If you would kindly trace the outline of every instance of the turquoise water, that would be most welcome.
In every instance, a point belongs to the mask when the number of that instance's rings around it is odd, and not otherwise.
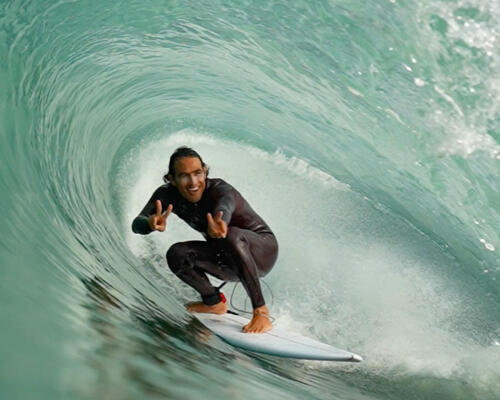
[[[0,397],[8,399],[131,399],[143,398],[221,399],[496,399],[500,397],[500,106],[499,4],[485,0],[409,2],[395,0],[371,1],[162,2],[157,0],[110,2],[1,1],[0,6],[0,205],[3,217],[0,238]],[[238,188],[273,228],[280,242],[280,259],[266,280],[276,324],[363,355],[362,364],[291,361],[239,352],[207,334],[182,308],[197,295],[169,273],[163,255],[174,241],[199,237],[173,216],[165,234],[133,235],[129,225],[166,172],[169,154],[182,143],[197,148],[211,168],[210,175],[225,178]],[[243,294],[236,288],[234,300],[244,305]]]

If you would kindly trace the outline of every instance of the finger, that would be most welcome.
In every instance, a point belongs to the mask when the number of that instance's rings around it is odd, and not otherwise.
[[[227,226],[225,222],[223,220],[221,226],[221,235],[224,239],[226,237],[227,233]]]
[[[166,219],[172,211],[173,209],[173,205],[171,204],[169,204],[166,210],[162,215],[162,217]]]
[[[156,212],[157,216],[161,216],[162,209],[162,205],[160,200],[156,200]]]
[[[224,211],[219,211],[216,217],[217,222],[220,222],[222,220],[223,212]]]
[[[211,214],[212,213],[207,213],[207,219],[208,223],[212,228],[215,224],[215,223],[213,218]]]
[[[155,226],[155,229],[160,230],[164,228],[165,226],[166,225],[160,222],[162,221],[157,221],[154,226]]]
[[[158,217],[155,215],[153,218],[152,222],[152,226],[156,229],[159,224],[158,221]]]

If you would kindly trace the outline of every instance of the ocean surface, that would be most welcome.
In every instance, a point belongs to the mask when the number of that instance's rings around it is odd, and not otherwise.
[[[500,3],[491,0],[171,1],[150,0],[96,1],[0,0],[0,385],[1,400],[116,399],[406,399],[500,399]],[[265,295],[277,325],[363,355],[364,361],[358,364],[287,360],[238,351],[212,336],[184,310],[184,304],[199,297],[168,270],[164,253],[176,241],[201,237],[175,216],[169,217],[167,231],[144,236],[132,234],[130,224],[167,172],[169,154],[180,145],[195,147],[210,167],[210,175],[230,181],[271,226],[280,242],[280,259],[266,279]],[[241,286],[227,285],[226,295],[247,309]]]

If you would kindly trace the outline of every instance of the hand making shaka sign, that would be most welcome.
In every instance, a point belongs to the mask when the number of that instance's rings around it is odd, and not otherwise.
[[[173,204],[169,204],[166,210],[162,214],[162,205],[160,200],[156,200],[156,214],[151,215],[149,218],[149,224],[152,230],[157,230],[163,232],[166,227],[166,220],[168,216],[171,212],[173,208]]]
[[[207,213],[207,217],[208,227],[207,231],[208,235],[212,238],[225,238],[227,234],[227,226],[226,222],[222,218],[223,212],[219,211],[214,219],[211,213]]]

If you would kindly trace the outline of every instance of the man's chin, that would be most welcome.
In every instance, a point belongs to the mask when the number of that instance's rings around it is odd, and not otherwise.
[[[190,202],[194,203],[198,202],[201,198],[201,196],[193,195],[188,195],[183,197]]]

